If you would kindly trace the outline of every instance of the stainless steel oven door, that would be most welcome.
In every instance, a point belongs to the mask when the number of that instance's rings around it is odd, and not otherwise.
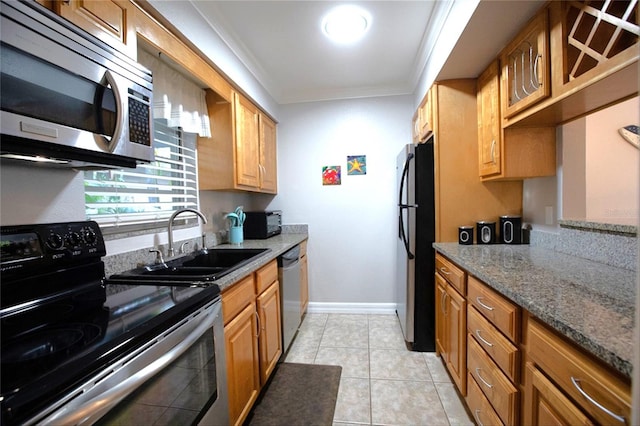
[[[88,424],[101,423],[108,424],[118,420],[135,424],[153,424],[163,416],[171,416],[167,423],[225,425],[229,423],[224,342],[221,300],[219,296],[213,301],[205,305],[150,341],[141,344],[137,351],[105,368],[46,411],[34,417],[28,424],[38,423],[49,424]]]

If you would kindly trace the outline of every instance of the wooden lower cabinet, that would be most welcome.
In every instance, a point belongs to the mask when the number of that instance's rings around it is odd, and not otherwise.
[[[469,374],[467,382],[467,391],[466,402],[474,420],[477,425],[504,425],[496,413],[491,404],[484,395],[473,377]]]
[[[259,337],[260,379],[261,385],[264,385],[275,368],[278,361],[282,353],[281,312],[279,283],[277,280],[261,294],[257,297],[257,306],[259,321]]]
[[[244,278],[237,283],[223,291],[222,298],[226,352],[230,423],[234,425],[242,425],[253,406],[262,388],[272,373],[282,353],[281,314],[279,282],[277,276],[277,264],[275,259],[254,273]]]
[[[527,378],[526,399],[525,403],[528,408],[526,411],[527,415],[526,424],[537,425],[560,426],[583,425],[590,425],[594,424],[590,419],[581,412],[579,408],[562,393],[543,373],[530,363],[527,363],[525,374]]]
[[[228,394],[231,424],[241,424],[249,413],[260,392],[259,366],[257,332],[257,318],[255,308],[255,303],[250,303],[224,328],[227,370]]]
[[[531,364],[527,366],[527,381],[525,385],[526,393],[524,410],[526,415],[525,423],[542,424],[539,416],[552,416],[561,420],[560,424],[574,424],[575,418],[586,418],[595,424],[628,425],[631,420],[631,388],[629,380],[619,377],[607,367],[535,319],[529,317],[526,342],[528,359]]]
[[[468,346],[467,366],[469,375],[473,378],[504,424],[509,425],[514,425],[518,423],[517,418],[518,412],[517,407],[519,392],[515,386],[504,373],[500,370],[479,345],[474,338],[470,337],[468,341]]]
[[[466,298],[455,288],[459,288],[464,292],[466,285],[466,274],[442,256],[436,255],[436,266],[447,265],[445,271],[438,267],[435,275],[436,285],[436,349],[442,358],[455,384],[462,395],[466,395],[466,366],[467,362],[466,335]]]

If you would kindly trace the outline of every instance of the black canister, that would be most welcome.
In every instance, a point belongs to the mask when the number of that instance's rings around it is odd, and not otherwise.
[[[514,216],[504,215],[506,216],[501,216],[499,221],[500,225],[500,241],[505,244],[522,244],[522,220],[520,216]]]
[[[474,230],[473,226],[462,226],[460,227],[459,228],[459,244],[464,245],[471,245],[473,244],[474,234]]]
[[[477,229],[477,244],[491,244],[495,243],[496,239],[496,223],[487,221],[481,221],[476,223]]]

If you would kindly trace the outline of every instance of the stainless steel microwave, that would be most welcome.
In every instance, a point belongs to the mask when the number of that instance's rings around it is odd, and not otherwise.
[[[151,110],[152,98],[152,73],[130,58],[43,7],[34,1],[9,1],[1,0],[0,92],[1,158],[38,160],[49,164],[82,168],[133,167],[139,162],[153,161],[152,138],[153,134]]]

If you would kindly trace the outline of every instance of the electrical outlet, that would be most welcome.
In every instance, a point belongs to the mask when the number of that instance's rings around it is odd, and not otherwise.
[[[553,210],[553,206],[546,206],[545,209],[545,225],[553,225],[554,223],[554,217]]]

